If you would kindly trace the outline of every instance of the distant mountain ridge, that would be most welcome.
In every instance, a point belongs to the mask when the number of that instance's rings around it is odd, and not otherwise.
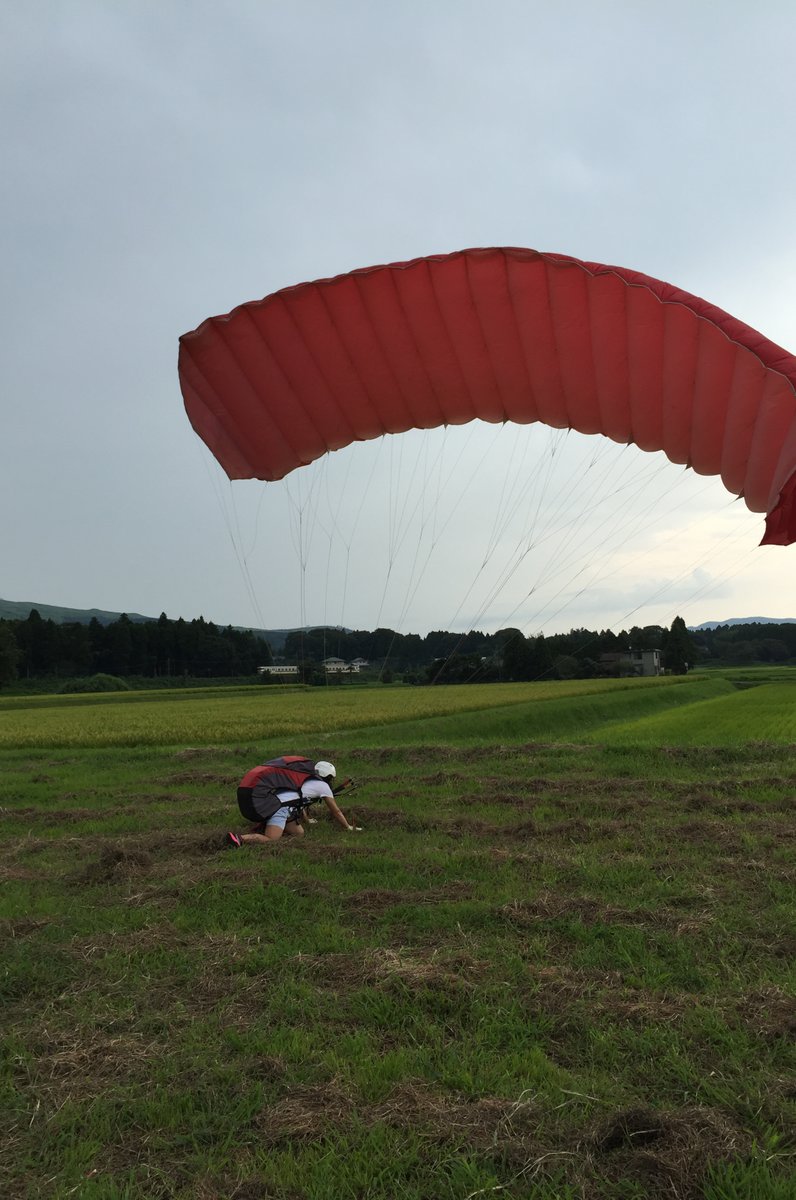
[[[796,618],[772,618],[759,616],[739,618],[732,618],[715,621],[707,621],[695,626],[688,626],[689,631],[696,632],[717,628],[723,626],[730,626],[760,624],[789,624],[796,623]]]
[[[85,610],[30,602],[17,602],[0,599],[0,619],[13,620],[26,620],[32,609],[36,610],[44,620],[51,620],[58,624],[70,623],[89,624],[94,618],[102,625],[113,624],[123,613],[96,609]],[[692,632],[715,629],[720,626],[729,626],[753,624],[787,624],[796,623],[796,618],[773,618],[760,616],[708,621],[687,628]],[[298,631],[300,627],[267,630],[248,626],[236,626],[237,630],[246,630],[266,639],[275,653],[279,653],[283,646],[287,633]],[[131,622],[139,623],[157,621],[158,617],[148,616],[127,611],[126,615]]]
[[[58,624],[71,623],[87,624],[96,618],[101,624],[106,625],[117,621],[122,614],[98,609],[85,610],[30,602],[17,602],[0,599],[0,619],[26,620],[32,610],[36,610],[44,620],[51,620]],[[136,613],[126,612],[127,617],[134,622],[145,622],[158,619]]]

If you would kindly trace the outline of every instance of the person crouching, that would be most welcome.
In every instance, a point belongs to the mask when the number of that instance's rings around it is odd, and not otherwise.
[[[239,834],[229,831],[224,841],[231,847],[239,847],[244,844],[268,844],[284,836],[303,836],[309,805],[323,801],[336,824],[347,832],[361,831],[350,823],[337,804],[335,796],[351,782],[346,780],[336,789],[331,788],[337,773],[334,765],[326,761],[313,762],[301,756],[286,755],[271,760],[247,772],[238,787],[237,798],[241,813],[251,824],[249,830]]]

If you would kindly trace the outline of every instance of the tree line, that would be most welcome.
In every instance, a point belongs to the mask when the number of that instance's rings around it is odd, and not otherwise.
[[[579,678],[622,673],[630,669],[618,656],[632,650],[660,650],[663,668],[676,674],[695,666],[785,665],[796,665],[796,623],[740,624],[690,633],[679,616],[668,629],[654,624],[622,631],[574,629],[565,634],[527,636],[514,627],[487,634],[476,630],[461,634],[436,629],[424,636],[381,628],[369,631],[323,627],[287,633],[278,661],[299,665],[299,678],[306,682],[327,682],[322,662],[330,657],[367,660],[374,675],[388,681],[397,677],[411,683]],[[25,620],[0,620],[0,685],[21,679],[84,677],[102,673],[122,678],[168,679],[257,677],[257,668],[274,662],[267,639],[253,632],[218,626],[201,618],[188,622],[161,615],[157,621],[133,622],[125,615],[105,626],[95,619],[88,624],[45,621],[34,608]]]
[[[527,680],[541,677],[562,678],[588,677],[621,673],[621,663],[604,661],[603,655],[618,656],[631,649],[661,649],[667,669],[682,672],[695,662],[697,652],[681,619],[676,618],[670,631],[656,625],[619,632],[576,629],[566,634],[527,637],[518,628],[506,628],[491,634],[471,630],[465,634],[436,630],[426,635],[402,634],[384,628],[373,631],[350,631],[328,627],[292,632],[285,638],[283,661],[302,664],[302,678],[314,682],[324,659],[333,656],[349,661],[362,657],[383,677],[399,676],[411,683]]]
[[[187,676],[201,678],[250,676],[255,674],[258,666],[271,663],[270,649],[266,640],[249,631],[221,628],[200,618],[187,622],[182,619],[171,620],[163,613],[157,621],[133,622],[124,613],[114,622],[104,625],[94,618],[87,624],[46,621],[34,608],[25,620],[0,620],[0,683],[9,682],[15,678],[78,677],[102,673],[123,678],[135,677],[180,679]]]
[[[751,623],[689,632],[682,618],[676,617],[669,628],[658,625],[635,626],[617,633],[610,630],[597,631],[579,628],[544,638],[546,647],[555,654],[582,658],[637,649],[656,650],[670,654],[679,647],[690,664],[733,665],[744,658],[763,663],[780,663],[796,658],[796,623]],[[396,670],[424,665],[436,659],[456,654],[490,657],[502,652],[508,643],[535,643],[538,638],[525,636],[516,628],[507,628],[490,635],[475,630],[464,634],[438,630],[424,636],[398,633],[386,627],[370,631],[352,631],[332,626],[287,633],[279,661],[297,662],[303,659],[318,663],[333,655],[348,661],[361,657],[375,664],[387,658]]]

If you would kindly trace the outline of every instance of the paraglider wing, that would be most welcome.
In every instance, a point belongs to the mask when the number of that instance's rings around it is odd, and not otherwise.
[[[474,249],[370,269],[285,289],[208,320],[180,339],[179,374],[189,420],[231,478],[280,479],[296,468],[355,441],[480,418],[490,422],[544,423],[660,452],[704,475],[719,475],[730,492],[742,496],[750,510],[768,514],[764,543],[788,545],[796,540],[796,358],[723,311],[668,284],[629,270],[521,248]]]

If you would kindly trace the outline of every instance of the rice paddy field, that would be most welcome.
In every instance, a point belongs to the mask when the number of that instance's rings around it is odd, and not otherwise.
[[[796,673],[780,670],[642,680],[424,688],[242,689],[0,698],[0,908],[2,1023],[0,1194],[13,1198],[85,1197],[94,1200],[667,1200],[792,1200],[796,1195],[795,933]],[[282,752],[330,758],[359,785],[340,806],[364,831],[346,834],[320,814],[304,838],[225,851],[224,831],[241,826],[234,789],[247,768]]]

